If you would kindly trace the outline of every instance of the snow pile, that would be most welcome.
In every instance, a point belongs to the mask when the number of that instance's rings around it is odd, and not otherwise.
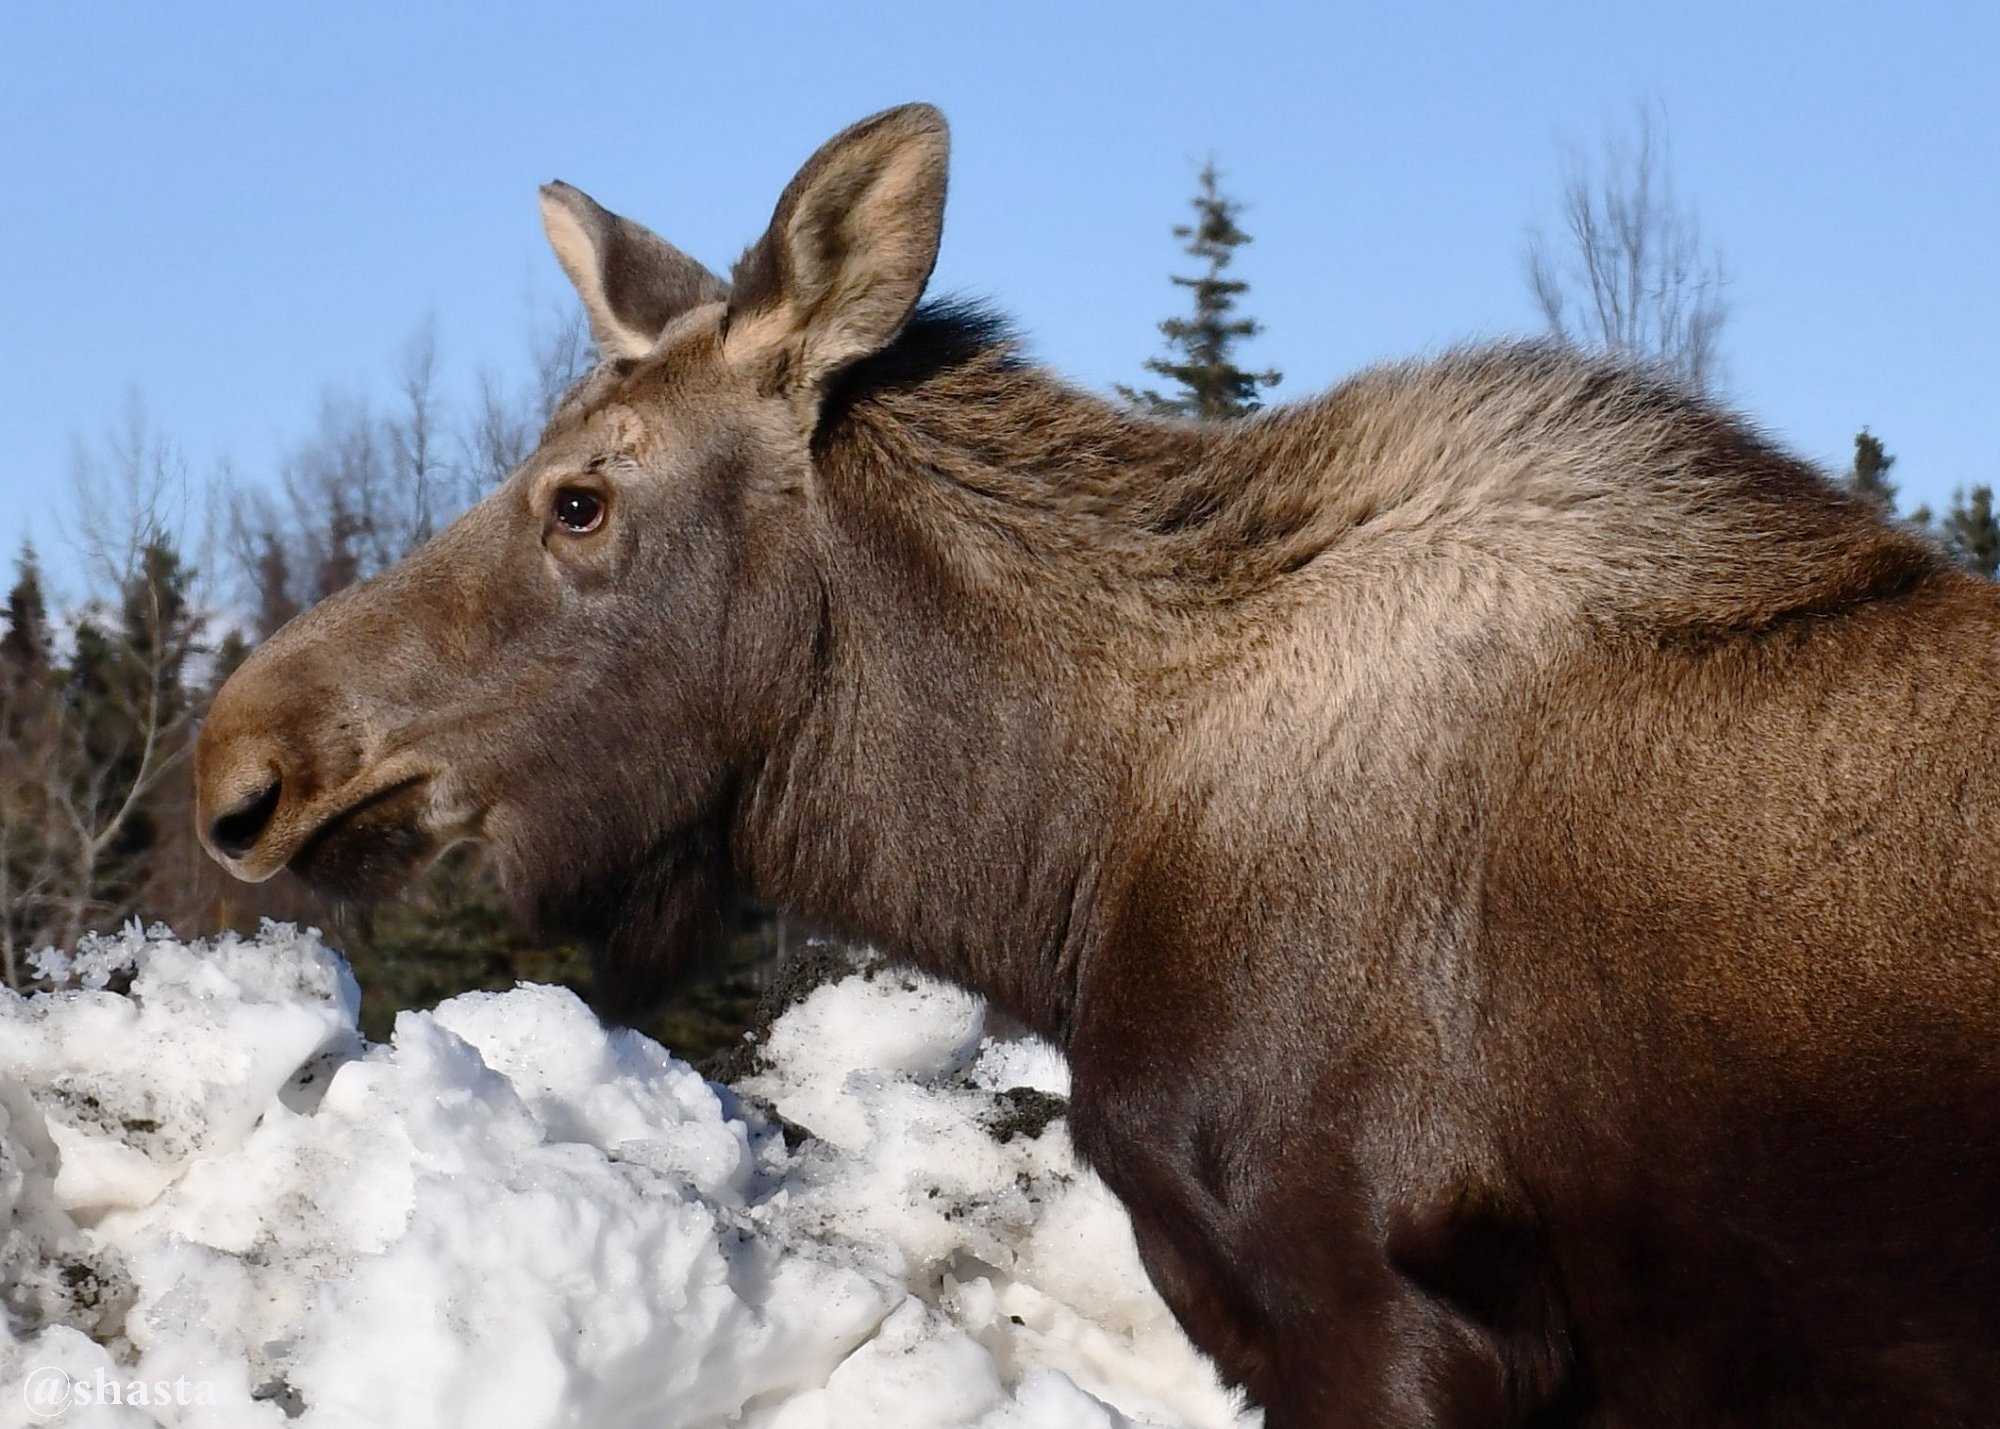
[[[42,960],[63,991],[0,999],[0,1424],[255,1426],[749,1426],[753,1429],[1249,1424],[1145,1283],[1122,1211],[1073,1158],[1059,1113],[1067,1074],[1047,1047],[985,1038],[976,1000],[904,973],[875,969],[817,989],[775,1022],[740,1093],[713,1085],[638,1034],[606,1031],[569,992],[531,985],[400,1015],[388,1046],[365,1045],[355,1031],[356,991],[344,965],[312,935],[270,926],[260,938],[189,945],[135,931]]]

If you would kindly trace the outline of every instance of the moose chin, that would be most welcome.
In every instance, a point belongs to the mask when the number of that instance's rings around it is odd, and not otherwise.
[[[749,897],[979,991],[1066,1052],[1076,1147],[1127,1206],[1147,1270],[1190,1336],[1285,1429],[1307,1426],[1956,1426],[2000,1421],[2000,660],[2000,595],[1728,414],[1652,375],[1545,345],[1492,346],[1365,372],[1321,396],[1218,426],[1139,415],[1033,366],[990,315],[923,299],[942,233],[948,144],[942,116],[918,104],[863,120],[812,156],[727,280],[565,184],[544,187],[541,216],[602,356],[510,479],[404,563],[302,615],[248,659],[219,694],[198,746],[199,817],[210,850],[247,879],[286,868],[347,894],[382,895],[450,842],[487,841],[526,913],[593,944],[605,1011],[631,1018],[702,961]]]

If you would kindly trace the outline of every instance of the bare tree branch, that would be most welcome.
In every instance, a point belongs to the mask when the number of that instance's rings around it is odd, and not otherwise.
[[[398,484],[407,494],[408,520],[400,538],[410,548],[423,544],[437,529],[441,517],[459,505],[457,494],[440,489],[449,480],[437,448],[439,415],[437,391],[438,359],[436,317],[428,315],[406,345],[398,377],[398,391],[403,403],[400,413],[387,423],[387,432],[394,459]]]
[[[1721,380],[1720,335],[1727,317],[1726,274],[1720,254],[1704,243],[1696,216],[1677,201],[1664,119],[1651,107],[1640,108],[1632,136],[1608,136],[1598,167],[1577,147],[1565,156],[1561,240],[1553,241],[1539,228],[1531,233],[1524,257],[1529,287],[1550,331],[1569,342],[1659,368],[1696,389],[1711,389]]]
[[[129,391],[121,415],[94,443],[79,439],[73,443],[71,468],[72,516],[61,526],[97,586],[120,586],[137,574],[147,545],[186,526],[191,501],[187,462],[178,448],[155,431],[138,391]]]

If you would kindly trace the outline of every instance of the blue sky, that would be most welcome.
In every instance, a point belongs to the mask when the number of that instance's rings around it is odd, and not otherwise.
[[[1238,263],[1267,332],[1244,358],[1285,371],[1280,397],[1307,394],[1372,361],[1535,327],[1520,254],[1528,227],[1554,218],[1564,140],[1591,143],[1649,99],[1668,111],[1680,191],[1726,256],[1734,310],[1723,340],[1730,400],[1809,457],[1843,466],[1864,422],[1888,441],[1907,500],[1943,503],[1955,484],[2000,483],[2000,6],[1514,4],[947,5],[110,4],[79,0],[0,8],[0,495],[0,551],[61,544],[72,444],[113,422],[134,390],[198,479],[225,457],[254,477],[307,429],[328,386],[383,390],[410,331],[433,312],[449,372],[517,362],[536,309],[568,296],[537,228],[535,185],[562,176],[719,267],[756,234],[796,164],[843,123],[904,99],[938,102],[954,124],[954,178],[938,286],[992,299],[1014,316],[1037,355],[1085,384],[1132,380],[1157,346],[1154,324],[1181,302],[1166,277],[1182,261],[1172,238],[1201,158],[1217,157],[1257,239]]]

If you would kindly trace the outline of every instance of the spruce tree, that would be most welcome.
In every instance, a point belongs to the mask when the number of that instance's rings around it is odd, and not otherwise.
[[[125,649],[140,670],[159,673],[152,680],[168,698],[178,701],[182,694],[181,674],[196,641],[196,621],[189,602],[189,588],[194,573],[185,566],[175,545],[165,536],[155,536],[142,547],[138,567],[122,591],[119,627]]]
[[[362,576],[362,558],[356,542],[367,532],[366,523],[354,514],[344,494],[337,493],[333,498],[326,536],[326,547],[315,575],[317,586],[317,598],[324,598],[358,582]]]
[[[226,680],[247,658],[253,646],[242,631],[231,627],[225,631],[216,645],[209,667],[207,698],[212,698]]]
[[[254,573],[258,610],[256,630],[259,639],[268,639],[300,612],[300,606],[293,594],[289,560],[285,547],[274,532],[266,531],[262,536]]]
[[[1166,319],[1158,326],[1167,343],[1167,354],[1147,361],[1146,369],[1178,385],[1172,394],[1118,387],[1124,399],[1157,413],[1211,420],[1239,417],[1260,407],[1259,389],[1276,385],[1282,378],[1277,371],[1250,372],[1238,367],[1232,357],[1237,344],[1258,335],[1262,326],[1255,320],[1234,315],[1237,303],[1249,286],[1245,281],[1224,276],[1237,248],[1251,240],[1237,222],[1242,206],[1221,192],[1213,160],[1201,169],[1193,223],[1174,226],[1173,234],[1184,241],[1186,252],[1206,266],[1197,276],[1172,275],[1172,282],[1193,292],[1193,316]]]
[[[2000,573],[2000,521],[1995,518],[1993,488],[1983,485],[1972,488],[1969,496],[1963,490],[1955,491],[1952,506],[1940,525],[1948,548],[1961,565],[1975,573],[1991,579]]]
[[[1855,451],[1853,465],[1846,480],[1850,489],[1873,500],[1886,512],[1894,512],[1897,487],[1887,477],[1896,459],[1886,452],[1883,442],[1865,427],[1854,438]]]
[[[51,659],[46,599],[33,549],[24,546],[17,561],[16,579],[7,596],[5,633],[0,635],[0,976],[9,987],[20,988],[24,971],[19,954],[36,944],[44,927],[43,899],[60,855],[58,838],[50,836],[58,815],[47,797],[49,773],[58,765],[62,732],[61,692],[50,676]]]
[[[9,675],[31,676],[45,671],[49,663],[48,616],[38,561],[31,546],[24,546],[17,560],[16,580],[7,597],[7,630],[0,638],[0,657]]]

